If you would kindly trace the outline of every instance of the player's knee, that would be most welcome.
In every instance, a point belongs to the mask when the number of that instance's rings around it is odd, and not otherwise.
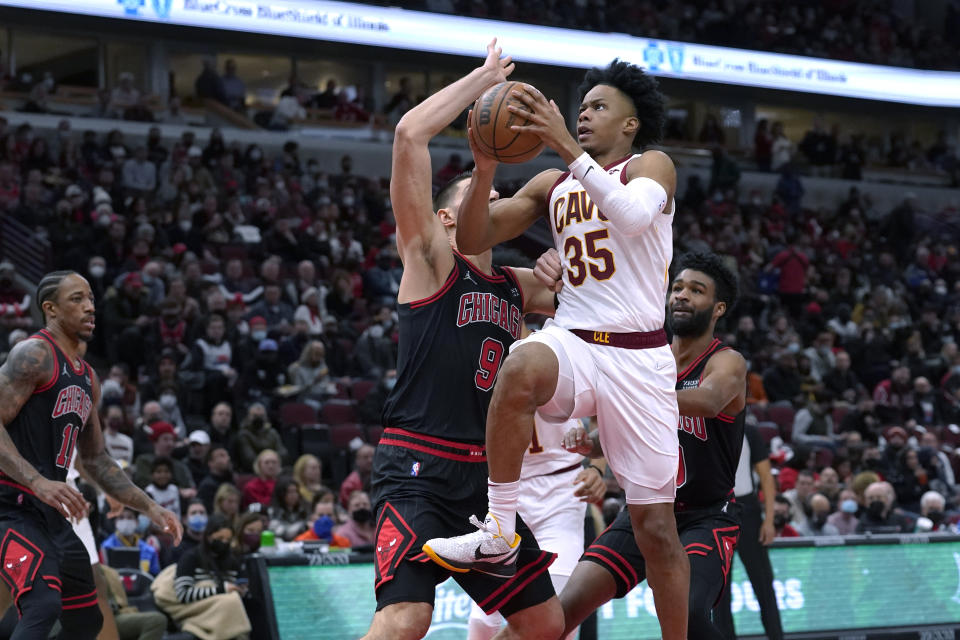
[[[633,522],[635,539],[640,550],[647,562],[655,561],[670,554],[682,551],[677,538],[675,522],[667,518],[660,517],[655,513],[650,513],[648,516]]]
[[[504,361],[503,367],[498,376],[497,391],[501,396],[513,401],[530,404],[537,406],[549,400],[552,395],[557,383],[557,374],[555,366],[551,367],[551,363],[543,358],[538,357],[538,349],[520,349]]]
[[[521,638],[525,640],[556,640],[562,637],[565,629],[563,610],[558,599],[554,597],[544,603],[525,610],[508,618],[509,623],[506,638]]]

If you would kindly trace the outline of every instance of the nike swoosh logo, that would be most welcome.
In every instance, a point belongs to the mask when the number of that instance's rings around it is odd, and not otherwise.
[[[660,363],[655,366],[656,370],[661,370],[670,364],[667,362],[662,362],[664,363]]]
[[[481,547],[479,544],[475,551],[475,558],[479,560],[489,558],[497,557],[500,554],[486,554],[481,552]]]
[[[593,166],[589,166],[587,170],[586,170],[584,174],[584,179],[594,167]]]

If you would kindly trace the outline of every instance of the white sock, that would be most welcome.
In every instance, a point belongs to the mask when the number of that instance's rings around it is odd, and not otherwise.
[[[500,527],[501,534],[509,543],[513,543],[516,527],[516,516],[520,485],[520,480],[504,483],[497,483],[488,479],[488,510],[496,519]]]

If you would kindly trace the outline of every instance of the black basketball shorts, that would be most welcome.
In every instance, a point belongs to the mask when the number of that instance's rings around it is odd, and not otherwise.
[[[381,439],[375,455],[373,489],[376,508],[377,528],[375,556],[377,610],[399,602],[434,602],[436,585],[451,576],[486,613],[498,611],[506,617],[547,600],[555,593],[547,570],[556,555],[540,549],[532,533],[518,516],[517,531],[522,539],[515,575],[507,580],[477,572],[459,573],[449,571],[430,560],[420,549],[429,538],[463,535],[475,529],[468,521],[470,514],[482,519],[487,511],[487,464],[482,449],[431,437],[427,442],[408,432],[406,436]]]
[[[690,580],[691,602],[707,603],[712,608],[719,599],[726,585],[740,530],[740,506],[733,502],[724,502],[712,507],[685,511],[675,513],[680,541],[690,561]],[[616,598],[622,598],[645,579],[645,563],[636,543],[628,510],[623,509],[615,520],[587,549],[580,560],[597,563],[612,575],[617,585]]]
[[[10,590],[12,599],[19,609],[24,598],[29,598],[31,593],[51,588],[60,593],[64,611],[98,606],[96,590],[88,553],[68,522],[52,508],[32,505],[29,500],[20,505],[0,503],[0,577]]]

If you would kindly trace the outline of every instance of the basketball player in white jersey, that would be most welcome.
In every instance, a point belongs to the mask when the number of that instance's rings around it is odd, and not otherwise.
[[[557,558],[548,570],[555,590],[559,594],[576,567],[584,549],[584,520],[588,502],[602,502],[606,489],[602,469],[606,463],[601,459],[586,467],[582,466],[583,456],[566,450],[562,445],[566,431],[581,425],[578,420],[570,420],[564,423],[543,420],[538,413],[535,417],[534,437],[524,455],[518,511],[536,538],[541,548],[557,554]],[[503,625],[505,619],[498,613],[487,615],[474,602],[469,619],[467,640],[490,640]],[[571,640],[577,636],[575,628],[567,637]]]
[[[515,91],[530,113],[510,107],[530,122],[513,130],[532,132],[557,152],[570,171],[549,170],[536,176],[512,197],[487,203],[497,161],[475,152],[476,169],[462,205],[457,232],[458,247],[471,254],[517,236],[542,216],[547,216],[565,269],[555,320],[527,339],[514,345],[500,372],[488,413],[489,514],[476,532],[459,537],[431,539],[423,547],[429,556],[463,567],[479,558],[513,563],[519,541],[515,528],[523,452],[531,441],[536,411],[556,421],[595,415],[607,461],[625,494],[637,543],[644,557],[664,640],[686,639],[689,564],[678,538],[673,510],[678,459],[676,366],[663,329],[668,268],[672,257],[672,229],[676,172],[670,157],[658,150],[635,154],[633,150],[660,139],[666,110],[655,81],[637,67],[616,60],[603,69],[591,69],[582,84],[576,140],[571,135],[557,106],[537,91]]]

